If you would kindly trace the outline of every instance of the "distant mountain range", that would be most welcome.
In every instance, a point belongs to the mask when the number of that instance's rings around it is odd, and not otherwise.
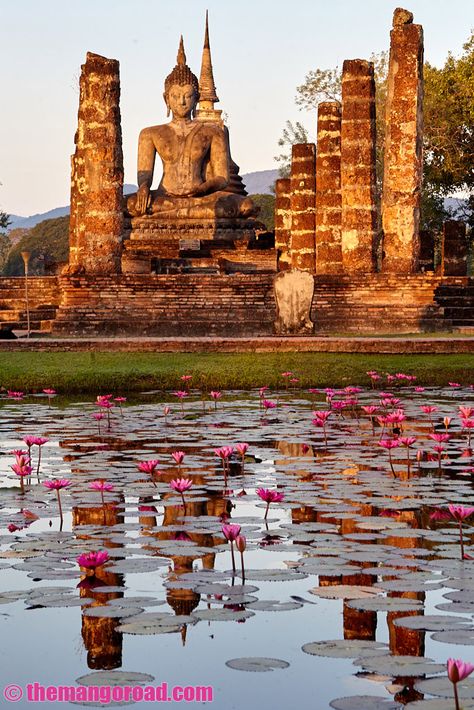
[[[243,181],[249,194],[271,194],[271,188],[278,176],[278,170],[264,170],[242,175]],[[44,220],[58,218],[69,214],[70,209],[69,206],[58,207],[43,213],[32,215],[27,217],[16,215],[10,215],[10,220],[9,231],[16,229],[30,229]],[[132,184],[124,184],[124,193],[129,194],[136,191],[137,186]]]

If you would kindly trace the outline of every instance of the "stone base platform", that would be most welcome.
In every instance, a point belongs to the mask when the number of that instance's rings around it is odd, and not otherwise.
[[[265,230],[261,223],[251,218],[223,218],[198,222],[188,218],[161,221],[158,217],[146,216],[133,218],[123,245],[122,264],[122,272],[128,274],[149,274],[184,273],[204,271],[227,273],[227,264],[231,264],[230,271],[241,270],[245,272],[270,271],[275,272],[277,267],[274,241],[259,235]]]

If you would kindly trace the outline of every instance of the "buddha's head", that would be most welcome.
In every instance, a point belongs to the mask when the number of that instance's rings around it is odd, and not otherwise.
[[[177,63],[171,73],[166,77],[163,97],[165,101],[169,115],[171,110],[173,116],[180,118],[185,118],[194,115],[194,111],[199,99],[199,83],[197,78],[186,64],[186,56],[184,50],[183,38],[181,36],[177,59]]]

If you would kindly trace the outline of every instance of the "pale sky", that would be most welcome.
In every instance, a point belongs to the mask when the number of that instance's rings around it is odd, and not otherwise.
[[[205,10],[209,9],[212,58],[220,109],[228,114],[233,157],[243,173],[275,168],[274,156],[279,152],[277,142],[287,119],[302,121],[315,140],[316,117],[295,107],[296,86],[301,84],[310,69],[340,66],[344,59],[364,58],[388,48],[391,19],[397,0],[0,0],[1,41],[0,46],[0,69],[2,100],[0,133],[0,207],[8,213],[27,216],[69,203],[70,156],[73,152],[78,108],[78,76],[88,50],[120,61],[122,127],[126,183],[136,182],[136,157],[139,129],[167,121],[162,95],[164,79],[175,64],[180,33],[184,35],[187,58],[192,71],[199,77]],[[449,51],[458,55],[474,26],[474,0],[410,0],[407,7],[424,27],[426,60],[441,66]]]

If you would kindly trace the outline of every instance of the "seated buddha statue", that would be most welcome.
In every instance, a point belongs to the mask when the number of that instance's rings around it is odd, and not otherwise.
[[[165,81],[164,98],[171,121],[165,124],[145,128],[140,133],[138,147],[138,191],[127,199],[127,212],[133,217],[145,215],[174,219],[185,218],[212,219],[221,218],[250,217],[256,214],[258,209],[247,195],[238,176],[230,154],[228,131],[221,121],[203,121],[195,118],[195,111],[199,98],[199,82],[186,63],[183,42],[181,38],[176,65]],[[156,155],[161,158],[163,169],[162,179],[156,190],[151,191]]]

